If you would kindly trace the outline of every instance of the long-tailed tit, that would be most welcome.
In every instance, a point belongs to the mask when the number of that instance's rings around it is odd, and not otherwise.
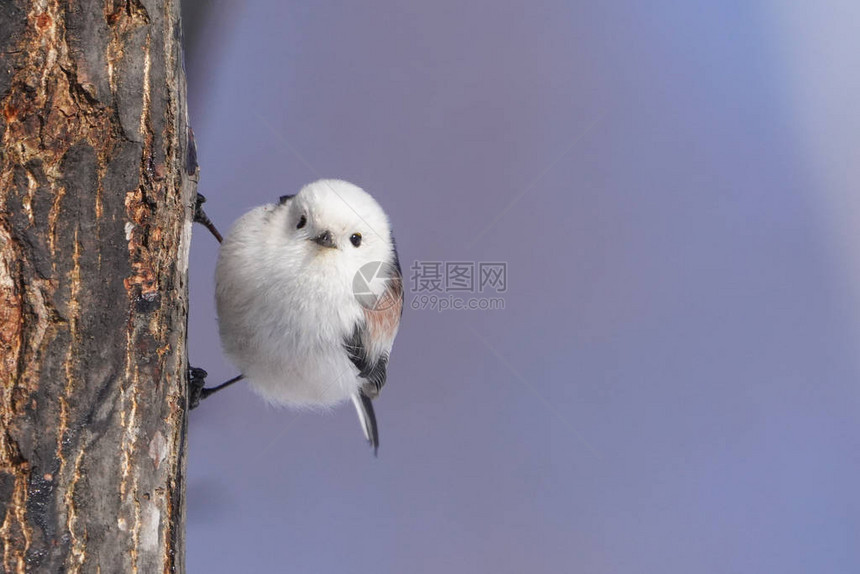
[[[389,355],[399,326],[403,301],[401,270],[388,218],[375,200],[361,188],[342,180],[321,180],[303,187],[296,195],[280,197],[280,202],[255,208],[240,218],[228,233],[221,246],[216,273],[216,300],[221,341],[226,355],[239,368],[242,375],[214,389],[204,389],[203,396],[244,377],[258,394],[272,403],[297,407],[328,407],[350,398],[357,410],[365,436],[376,452],[379,442],[372,401],[385,383]],[[198,206],[198,222],[208,223]]]

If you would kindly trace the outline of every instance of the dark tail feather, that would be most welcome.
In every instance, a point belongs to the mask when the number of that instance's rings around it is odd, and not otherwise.
[[[372,400],[360,391],[351,397],[357,411],[358,415],[365,437],[374,449],[374,455],[376,456],[378,451],[379,443],[378,429],[374,409],[372,404]]]

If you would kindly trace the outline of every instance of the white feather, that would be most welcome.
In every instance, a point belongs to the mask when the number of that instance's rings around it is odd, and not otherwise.
[[[283,205],[267,205],[254,209],[239,219],[228,233],[220,250],[216,273],[216,300],[222,344],[226,354],[245,376],[253,389],[270,402],[299,407],[331,406],[349,398],[357,392],[362,382],[344,349],[344,341],[363,317],[363,309],[353,293],[353,279],[362,265],[376,261],[390,264],[395,258],[389,223],[384,211],[371,196],[356,186],[340,180],[322,180],[307,186]],[[310,239],[328,230],[337,246],[333,249],[319,246]],[[392,340],[372,346],[375,353],[390,352]],[[349,240],[353,233],[361,233],[361,245],[355,248]],[[303,215],[307,222],[300,230],[296,226]]]

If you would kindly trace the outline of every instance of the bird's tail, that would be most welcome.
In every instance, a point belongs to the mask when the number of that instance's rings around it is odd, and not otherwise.
[[[371,399],[362,392],[359,391],[351,397],[357,411],[362,429],[367,440],[374,449],[374,456],[378,453],[379,442],[378,429],[374,410]]]

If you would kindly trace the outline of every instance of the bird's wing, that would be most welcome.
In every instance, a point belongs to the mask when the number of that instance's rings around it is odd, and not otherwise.
[[[392,264],[383,268],[386,275],[386,287],[383,295],[379,297],[371,309],[363,305],[363,317],[355,326],[351,334],[344,339],[344,346],[349,358],[359,371],[358,376],[364,381],[358,392],[352,397],[366,438],[377,453],[379,443],[379,435],[372,400],[377,397],[382,387],[386,383],[388,359],[402,314],[403,300],[402,274],[395,246]]]
[[[386,269],[387,278],[386,290],[371,309],[365,306],[362,320],[355,327],[353,331],[346,339],[344,345],[350,359],[359,371],[359,377],[365,380],[361,393],[370,398],[375,398],[386,382],[388,360],[390,351],[399,327],[403,304],[403,293],[401,269],[395,252],[393,264]]]

